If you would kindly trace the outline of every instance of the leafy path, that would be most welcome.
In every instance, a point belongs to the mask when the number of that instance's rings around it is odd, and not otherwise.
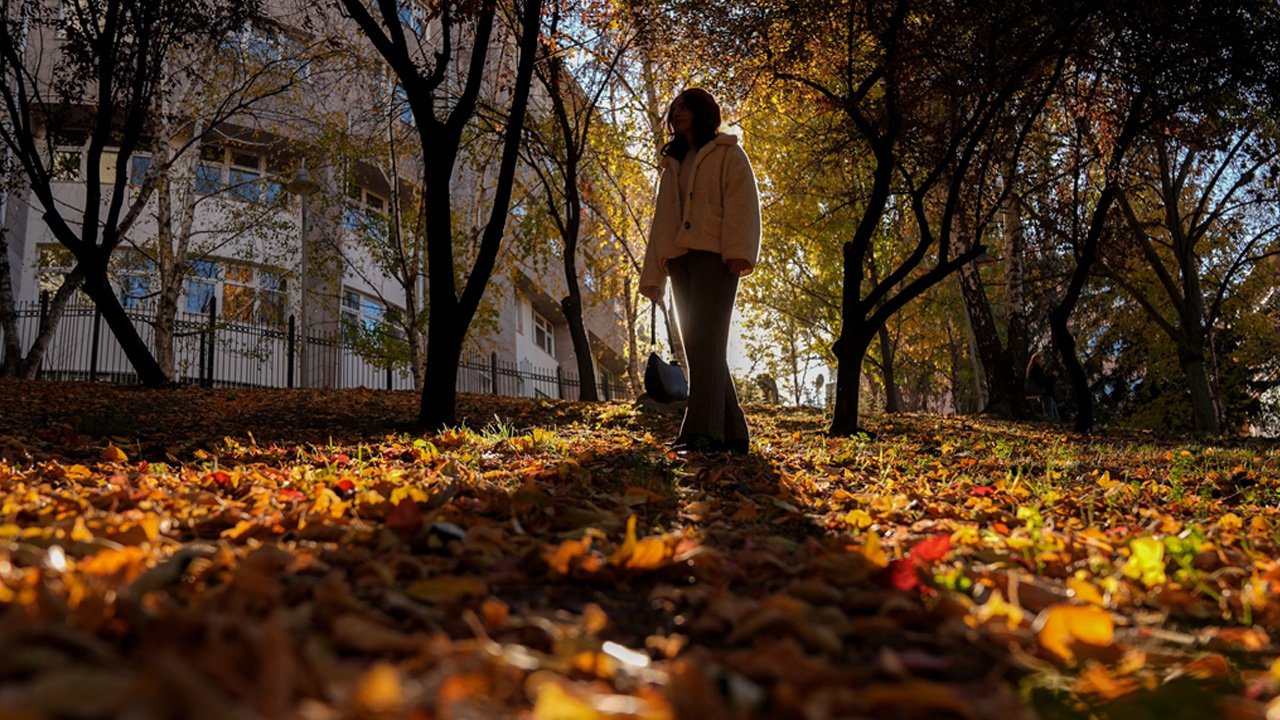
[[[1280,451],[1265,444],[1200,445],[1118,433],[1081,440],[1054,428],[922,416],[872,419],[876,440],[825,439],[816,411],[753,408],[754,452],[745,458],[666,454],[676,421],[619,403],[589,405],[471,396],[462,400],[465,428],[423,436],[409,430],[416,396],[372,391],[148,391],[92,385],[0,381],[0,715],[26,717],[231,718],[235,717],[604,718],[892,717],[896,718],[1273,717],[1280,713],[1276,540]]]

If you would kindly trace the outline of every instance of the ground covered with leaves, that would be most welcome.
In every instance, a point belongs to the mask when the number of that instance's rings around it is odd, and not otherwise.
[[[1280,448],[1260,442],[1219,443],[1106,433],[1083,439],[1054,426],[920,416],[869,418],[875,438],[827,439],[818,410],[749,407],[755,439],[747,457],[668,453],[678,419],[623,403],[578,404],[463,395],[459,428],[425,435],[412,429],[415,395],[372,391],[164,390],[0,380],[0,716],[69,718],[626,718],[1272,718],[1280,716],[1280,604],[1276,597]]]

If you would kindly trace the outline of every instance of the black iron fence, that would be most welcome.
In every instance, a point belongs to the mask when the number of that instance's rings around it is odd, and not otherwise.
[[[238,321],[220,317],[214,302],[207,313],[177,313],[174,332],[174,380],[180,383],[212,387],[308,387],[413,389],[413,381],[408,362],[360,349],[341,332],[321,336],[299,332],[294,315],[283,324]],[[127,383],[138,382],[137,373],[94,305],[88,304],[67,305],[41,362],[38,377],[57,380],[82,380]],[[494,352],[488,358],[470,357],[460,362],[457,383],[458,391],[575,400],[580,397],[581,384],[575,373],[501,361]],[[49,310],[46,297],[39,303],[21,303],[18,309],[18,336],[24,351],[32,345]],[[144,342],[154,350],[156,312],[149,304],[125,309]],[[631,394],[624,384],[597,382],[598,394],[602,399],[626,398]],[[0,363],[5,351],[0,344]]]

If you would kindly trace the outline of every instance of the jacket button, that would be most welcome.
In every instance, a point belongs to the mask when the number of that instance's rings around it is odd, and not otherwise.
[[[691,227],[690,221],[689,223],[687,220],[684,224],[684,228],[686,229],[690,229]]]

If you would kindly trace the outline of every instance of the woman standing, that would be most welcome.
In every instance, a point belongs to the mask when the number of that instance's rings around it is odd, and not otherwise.
[[[661,175],[639,292],[655,302],[661,301],[668,276],[671,280],[689,371],[689,401],[681,430],[673,448],[747,453],[750,435],[727,365],[728,335],[739,279],[752,272],[758,259],[761,233],[761,216],[755,176],[746,155],[733,135],[720,132],[721,111],[713,97],[703,89],[685,89],[673,102],[667,115],[667,133],[673,137],[662,149]]]

